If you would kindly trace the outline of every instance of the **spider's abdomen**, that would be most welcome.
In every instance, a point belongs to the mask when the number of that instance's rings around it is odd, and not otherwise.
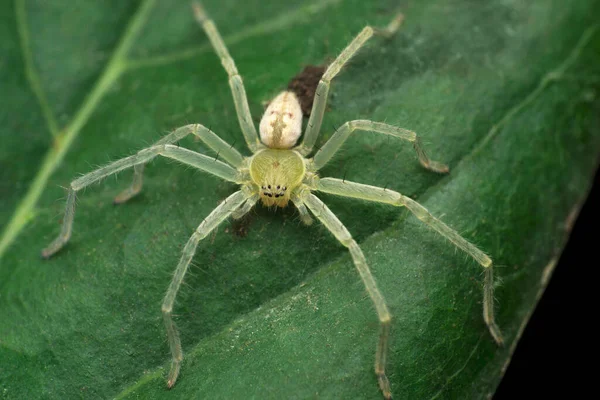
[[[272,100],[265,112],[261,120],[259,128],[261,140],[267,147],[275,149],[288,149],[294,146],[301,134],[302,126],[302,112],[300,104],[294,92],[284,91]]]
[[[303,157],[295,151],[291,150],[264,149],[253,156],[250,165],[250,175],[252,180],[259,188],[259,195],[264,205],[271,206],[286,207],[289,200],[292,190],[302,183],[306,171]]]

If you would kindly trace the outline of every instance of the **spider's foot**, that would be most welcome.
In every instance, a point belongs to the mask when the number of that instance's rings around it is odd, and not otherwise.
[[[170,390],[175,384],[179,374],[180,370],[180,362],[178,361],[172,361],[171,368],[169,373],[167,382],[167,386]]]
[[[129,188],[122,192],[114,198],[113,203],[115,205],[121,204],[126,202],[135,196],[139,193],[141,189],[137,189],[137,190]]]
[[[192,7],[195,15],[196,20],[200,23],[204,23],[208,18],[206,13],[203,7],[199,2],[196,1],[192,3]]]
[[[494,340],[499,347],[503,347],[504,345],[504,340],[501,332],[499,328],[495,322],[491,322],[493,323],[488,324],[489,331]]]
[[[61,238],[59,238],[51,243],[48,247],[44,248],[41,252],[41,257],[44,259],[48,259],[54,255],[56,253],[66,244],[66,240],[61,240]]]
[[[392,396],[389,381],[385,373],[383,372],[377,374],[379,385],[385,400],[391,400]]]
[[[404,20],[405,16],[401,13],[398,13],[395,17],[388,25],[386,28],[387,34],[388,37],[396,33],[402,24]]]
[[[423,166],[428,169],[437,173],[448,173],[450,168],[446,165],[438,162],[432,161],[428,161],[430,162],[426,165]]]
[[[306,214],[301,216],[301,219],[304,224],[308,226],[312,225],[313,221],[312,217],[310,215]]]
[[[46,248],[41,251],[41,256],[42,258],[47,260],[48,259],[55,253],[51,252]]]

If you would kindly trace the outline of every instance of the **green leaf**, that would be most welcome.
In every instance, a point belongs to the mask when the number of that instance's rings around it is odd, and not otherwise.
[[[235,186],[162,159],[148,166],[143,194],[124,206],[112,207],[112,198],[130,182],[131,171],[80,193],[72,242],[51,260],[42,262],[38,252],[59,233],[64,197],[63,186],[94,167],[137,151],[176,127],[198,120],[246,154],[225,75],[202,30],[194,22],[188,2],[39,2],[18,0],[0,4],[0,349],[0,397],[8,399],[39,398],[205,398],[209,399],[286,398],[381,398],[372,367],[379,323],[347,251],[321,226],[304,227],[292,208],[274,211],[257,206],[243,226],[229,221],[200,245],[175,308],[185,356],[180,380],[170,392],[164,383],[169,356],[159,308],[184,243],[197,225]],[[498,321],[508,343],[504,349],[495,346],[481,317],[482,268],[402,209],[322,195],[360,244],[394,316],[388,370],[395,398],[487,398],[494,392],[524,326],[552,272],[574,217],[586,195],[600,152],[600,33],[594,13],[600,2],[592,0],[523,2],[454,0],[401,3],[407,20],[392,40],[373,39],[334,82],[319,146],[341,122],[360,118],[384,121],[419,132],[432,159],[450,164],[451,174],[442,177],[421,169],[410,146],[376,134],[357,133],[322,173],[331,176],[391,188],[413,197],[492,256],[496,263]],[[326,0],[283,2],[207,0],[205,5],[221,31],[244,79],[255,121],[259,122],[263,105],[306,65],[328,63],[366,23],[383,27],[399,7],[395,1]],[[181,145],[209,154],[199,143],[187,139]]]

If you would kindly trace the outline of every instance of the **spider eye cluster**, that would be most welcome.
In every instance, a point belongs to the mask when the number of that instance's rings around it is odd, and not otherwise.
[[[269,197],[276,197],[274,198],[284,197],[286,192],[287,188],[286,186],[278,185],[274,185],[266,184],[268,185],[263,185],[261,186],[262,192],[263,195]]]

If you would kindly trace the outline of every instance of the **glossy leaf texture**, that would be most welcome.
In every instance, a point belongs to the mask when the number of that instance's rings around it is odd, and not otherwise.
[[[378,328],[375,312],[346,250],[320,225],[303,226],[293,208],[270,210],[258,206],[242,223],[229,221],[200,245],[175,308],[185,356],[180,380],[170,392],[164,383],[170,357],[159,307],[184,244],[199,222],[236,187],[171,161],[156,160],[147,169],[144,193],[124,206],[113,207],[111,199],[131,181],[130,170],[80,193],[73,238],[66,248],[49,261],[40,260],[39,251],[59,233],[65,194],[61,187],[97,166],[134,153],[177,126],[200,121],[247,155],[223,69],[200,28],[194,22],[188,1],[76,2],[18,0],[0,4],[0,375],[0,398],[238,399],[381,398],[372,367]],[[265,106],[305,66],[329,63],[364,25],[384,26],[399,9],[407,16],[399,33],[389,40],[372,39],[335,81],[318,146],[348,119],[373,119],[418,131],[431,158],[450,164],[450,175],[436,175],[421,168],[410,145],[380,135],[356,132],[322,174],[387,187],[414,198],[492,256],[496,263],[498,321],[508,345],[498,349],[488,334],[481,315],[482,268],[402,209],[321,195],[359,242],[394,316],[388,369],[395,399],[486,399],[494,392],[524,326],[546,284],[588,190],[600,153],[600,30],[597,19],[598,1],[389,1],[333,0],[317,1],[207,0],[204,4],[218,26],[243,77],[256,123]],[[186,138],[179,145],[210,154],[200,143]]]

